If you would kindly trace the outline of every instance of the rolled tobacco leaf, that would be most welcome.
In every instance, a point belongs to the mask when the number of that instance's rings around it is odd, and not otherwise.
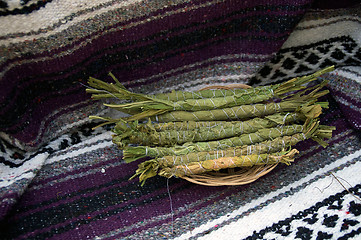
[[[180,177],[204,173],[210,171],[217,171],[221,169],[233,168],[240,167],[249,167],[257,165],[264,165],[282,163],[289,165],[294,161],[294,157],[298,152],[295,148],[293,150],[271,154],[260,154],[244,155],[232,157],[224,157],[216,159],[203,161],[199,162],[195,162],[183,165],[178,165],[171,168],[164,168],[159,171],[159,175],[169,178],[174,176],[176,177]]]
[[[252,122],[244,121],[190,121],[174,122],[170,122],[154,123],[150,121],[144,124],[139,124],[137,128],[141,131],[147,132],[151,129],[160,132],[170,130],[185,131],[201,129],[208,129],[217,127],[221,126],[224,128],[239,127],[242,123],[243,125],[250,124]],[[266,116],[262,119],[266,120],[271,121],[280,125],[285,124],[293,122],[302,121],[306,120],[306,118],[303,114],[296,112],[292,113],[277,113],[272,115]],[[313,107],[318,108],[316,105],[312,105]],[[313,115],[316,116],[316,114]]]
[[[281,126],[273,128],[260,129],[253,133],[245,134],[235,137],[213,141],[188,143],[183,145],[188,147],[192,146],[199,151],[208,151],[218,149],[224,149],[228,147],[231,147],[245,145],[249,145],[261,142],[267,140],[282,136],[291,135],[298,133],[302,133],[303,129],[303,125],[292,124],[292,125]]]
[[[164,113],[153,117],[151,119],[158,122],[165,122],[188,121],[206,121],[221,120],[225,121],[230,120],[241,120],[248,119],[254,117],[262,117],[273,114],[283,112],[290,112],[299,111],[306,115],[304,106],[310,105],[316,101],[318,97],[322,96],[328,93],[328,91],[323,91],[316,94],[304,96],[297,99],[287,100],[282,101],[277,103],[273,102],[274,103],[260,104],[244,105],[228,108],[210,110],[202,111],[191,112],[185,111],[176,111]],[[126,121],[137,120],[139,116],[135,115],[128,118]],[[317,103],[318,105],[322,106],[321,103]],[[326,103],[322,103],[326,106]]]
[[[215,159],[226,157],[233,157],[242,155],[263,154],[269,153],[268,154],[282,151],[288,147],[296,144],[301,141],[306,139],[304,134],[299,133],[294,135],[290,136],[279,137],[273,140],[266,141],[252,145],[240,146],[228,148],[222,150],[218,150],[201,152],[192,152],[185,155],[174,155],[166,156],[159,158],[155,159],[161,168],[187,164],[193,162],[197,162]],[[143,162],[146,163],[147,161]]]
[[[114,119],[95,116],[90,116],[90,118],[97,119],[101,119],[107,121],[98,126],[117,122],[121,122],[122,123],[135,121],[153,116],[151,119],[152,121],[168,123],[173,122],[188,122],[215,121],[220,122],[229,120],[234,121],[234,120],[238,121],[254,117],[263,117],[281,112],[293,112],[295,111],[302,114],[307,118],[314,118],[318,113],[318,115],[322,112],[322,108],[328,108],[328,102],[316,102],[316,99],[328,93],[328,90],[319,92],[317,91],[327,83],[325,82],[318,84],[312,92],[301,96],[302,92],[295,95],[288,100],[277,103],[243,105],[230,108],[218,109],[212,110],[191,112],[183,111],[177,111],[166,113],[168,110],[148,110],[127,118]]]
[[[176,153],[186,154],[190,152],[199,152],[206,151],[219,150],[237,146],[250,145],[272,139],[283,136],[289,136],[298,133],[302,133],[303,129],[303,125],[292,124],[292,125],[275,127],[275,128],[260,129],[253,133],[240,135],[240,136],[223,139],[219,140],[203,142],[190,142],[186,143],[181,146],[178,146],[166,148],[163,147],[153,148],[143,146],[124,148],[124,158],[126,162],[130,162],[146,156],[156,157],[168,155],[172,155]]]
[[[120,122],[116,125],[113,131],[118,134],[113,136],[113,142],[117,144],[121,148],[129,144],[139,144],[149,146],[169,146],[182,144],[188,142],[196,142],[216,140],[238,136],[243,134],[255,132],[260,129],[276,127],[279,123],[286,124],[292,123],[298,121],[304,120],[305,118],[302,114],[294,113],[292,114],[276,114],[272,115],[268,118],[255,118],[245,121],[222,122],[224,123],[212,126],[214,127],[203,127],[190,129],[182,131],[178,129],[161,131],[156,131],[153,125],[149,121],[147,124],[139,125],[134,124],[130,128],[128,124]]]
[[[251,145],[246,145],[228,148],[221,150],[215,150],[200,152],[184,148],[185,151],[181,151],[175,152],[169,155],[162,155],[168,151],[161,152],[158,147],[153,149],[159,151],[154,155],[161,156],[154,159],[143,162],[139,165],[136,175],[142,175],[142,181],[145,181],[151,175],[157,174],[158,170],[167,167],[173,167],[179,165],[185,165],[194,162],[198,162],[226,157],[233,157],[243,155],[251,155],[269,154],[277,152],[281,152],[290,147],[304,140],[311,138],[315,140],[314,138],[320,139],[323,143],[322,147],[326,147],[328,145],[322,140],[332,138],[332,131],[336,128],[328,126],[319,125],[319,121],[314,120],[314,121],[307,123],[307,124],[302,133],[292,134],[294,135],[274,138],[274,139]],[[183,149],[179,147],[178,150]]]
[[[87,83],[92,87],[85,90],[89,93],[92,93],[92,99],[111,98],[116,98],[122,100],[128,100],[137,101],[151,98],[170,101],[174,102],[192,99],[217,98],[230,96],[265,95],[270,97],[277,96],[282,96],[287,93],[304,88],[303,84],[313,81],[319,76],[323,74],[334,70],[334,66],[331,66],[316,72],[310,75],[294,78],[284,83],[265,86],[259,86],[254,88],[244,89],[238,89],[226,90],[222,89],[216,90],[204,90],[195,92],[179,91],[175,91],[168,93],[164,93],[152,95],[133,95],[127,91],[123,85],[110,73],[109,74],[115,82],[115,84],[111,83],[107,83],[97,79],[90,77]]]
[[[255,143],[256,139],[251,138],[257,134],[251,136],[247,135],[242,136],[242,138],[236,137],[221,140],[217,141],[203,142],[187,143],[182,146],[160,147],[136,146],[138,147],[127,147],[123,148],[123,154],[124,160],[128,163],[145,157],[158,158],[166,156],[179,156],[188,154],[194,152],[205,152],[209,151],[226,149],[231,147],[240,146],[248,143],[253,145],[250,140]],[[327,144],[324,140],[332,137],[332,132],[335,128],[331,126],[320,126],[318,121],[309,122],[304,124],[308,127],[301,133],[301,126],[293,130],[297,132],[295,134],[305,134],[306,139],[311,138],[316,141],[321,145],[326,148]],[[275,136],[267,134],[267,129],[263,131],[263,136],[267,137],[261,142],[278,138],[281,133],[279,130]],[[283,131],[283,136],[288,131]],[[269,133],[273,133],[268,128]],[[261,135],[258,135],[258,140]]]
[[[170,93],[156,94],[155,97],[159,99],[174,101],[177,101],[191,99],[216,98],[219,97],[232,96],[242,94],[256,94],[269,96],[267,100],[273,97],[277,97],[282,98],[290,92],[300,90],[304,88],[304,84],[315,80],[321,75],[334,70],[334,66],[331,66],[316,72],[310,75],[299,77],[294,78],[288,81],[283,83],[266,86],[260,86],[253,88],[245,89],[223,90],[224,89],[216,90],[205,90],[194,92],[174,91]]]
[[[182,131],[191,130],[201,128],[212,128],[223,124],[227,124],[230,122],[222,121],[184,121],[182,122],[170,122],[156,123],[152,123],[152,128],[157,131],[175,130]],[[235,122],[234,120],[230,123]],[[152,121],[148,121],[148,123],[150,122]],[[147,128],[148,126],[144,127]]]
[[[311,129],[309,129],[307,133],[299,133],[289,136],[278,137],[272,140],[263,141],[263,142],[251,145],[245,145],[228,148],[222,150],[218,150],[199,152],[191,152],[187,154],[183,155],[174,155],[164,156],[156,159],[160,167],[167,167],[175,165],[185,164],[191,162],[203,161],[223,157],[231,157],[241,155],[259,154],[279,152],[300,142],[307,139],[312,138],[318,138],[322,139],[331,138],[333,128],[328,126],[327,135],[325,133],[326,129],[322,129],[326,126],[320,126],[316,123],[312,125]]]

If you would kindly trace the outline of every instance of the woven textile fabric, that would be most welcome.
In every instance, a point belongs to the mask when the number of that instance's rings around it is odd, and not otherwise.
[[[361,115],[361,8],[356,1],[317,1],[305,0],[241,1],[223,0],[175,1],[109,0],[86,1],[80,0],[10,1],[2,0],[0,6],[0,239],[358,239],[361,235],[361,143],[360,139]],[[327,87],[331,92],[324,99],[330,105],[321,116],[321,124],[337,127],[325,149],[310,139],[295,146],[300,152],[292,166],[279,165],[271,172],[251,184],[240,186],[206,187],[175,178],[152,177],[142,188],[137,179],[129,180],[143,159],[127,164],[122,160],[122,153],[112,142],[111,125],[93,129],[96,124],[88,119],[89,115],[113,114],[98,101],[94,101],[84,92],[89,75],[107,81],[113,80],[107,75],[110,71],[131,91],[143,93],[155,93],[183,90],[193,91],[209,85],[224,85],[232,83],[244,83],[254,86],[280,82],[316,71],[330,65],[336,65],[336,70],[319,78],[329,80]]]
[[[89,97],[83,89],[89,76],[106,80],[110,71],[127,87],[137,92],[165,92],[174,89],[196,89],[206,84],[244,82],[278,50],[308,8],[310,0],[298,1],[294,3],[282,0],[267,4],[268,1],[235,1],[225,0],[203,1],[140,1],[136,0],[124,1],[79,1],[31,1],[19,8],[9,2],[7,7],[3,8],[1,20],[0,51],[0,97],[1,115],[0,126],[1,136],[13,145],[25,150],[35,150],[55,136],[54,132],[60,135],[64,132],[64,125],[77,126],[93,109],[89,109]],[[93,107],[98,111],[101,106],[97,105]]]
[[[354,128],[361,130],[360,99],[361,53],[361,9],[359,6],[354,8],[344,9],[322,10],[310,10],[304,17],[294,30],[291,35],[274,58],[270,61],[251,79],[250,83],[254,84],[258,84],[283,81],[289,78],[304,75],[331,65],[336,65],[339,70],[324,77],[330,81],[328,86],[343,112]]]

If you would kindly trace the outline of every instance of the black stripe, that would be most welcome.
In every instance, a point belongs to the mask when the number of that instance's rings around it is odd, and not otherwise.
[[[45,7],[47,3],[49,3],[53,1],[51,0],[41,0],[36,3],[33,3],[28,6],[25,6],[21,8],[17,8],[12,10],[5,9],[0,11],[0,17],[5,16],[12,15],[29,14],[40,9],[41,7]]]
[[[317,61],[321,61],[310,49],[315,49],[319,51],[324,54],[329,54],[332,46],[335,46],[335,43],[341,43],[348,55],[351,53],[353,49],[357,47],[357,42],[349,36],[345,35],[343,36],[335,37],[310,44],[299,46],[282,49],[280,49],[274,58],[270,60],[269,64],[267,64],[253,77],[249,80],[247,84],[251,86],[257,84],[266,84],[270,82],[266,82],[262,83],[263,79],[273,79],[280,78],[276,81],[272,81],[273,84],[282,82],[285,80],[285,76],[282,76],[283,72],[277,71],[271,76],[269,76],[272,70],[274,64],[281,62],[285,57],[285,53],[290,53],[294,56],[302,61],[307,54],[311,59],[311,54]],[[337,67],[344,66],[356,66],[360,65],[361,61],[361,48],[359,48],[354,55],[341,62],[333,59],[323,59],[322,62],[319,67],[324,68],[333,65]],[[301,76],[306,72],[314,71],[306,67],[301,65],[299,69],[295,70],[293,73],[293,77]],[[338,54],[343,54],[339,48]]]
[[[270,232],[274,232],[288,236],[291,232],[283,228],[288,225],[295,220],[301,220],[306,216],[311,215],[317,212],[321,208],[327,206],[332,206],[331,204],[338,200],[342,200],[342,198],[350,192],[357,195],[361,195],[357,192],[361,189],[361,185],[357,185],[354,187],[349,189],[349,192],[345,190],[339,193],[330,196],[322,201],[317,203],[311,207],[297,213],[290,217],[273,224],[272,226],[264,228],[261,231],[255,232],[250,236],[246,238],[246,240],[257,239],[263,239],[264,235]],[[348,239],[349,237],[353,237],[361,233],[360,228],[338,239]],[[312,234],[315,235],[317,234]]]
[[[8,6],[7,2],[3,1],[5,0],[0,0],[0,8],[5,8],[3,9],[8,8]]]
[[[61,149],[63,149],[62,146],[62,142],[60,142],[56,148],[51,147],[47,146],[43,147],[39,150],[33,153],[26,158],[22,159],[22,161],[17,163],[15,163],[9,160],[7,160],[3,157],[0,157],[0,163],[1,163],[11,168],[16,168],[21,166],[28,161],[32,159],[38,155],[46,152],[47,153],[51,154]],[[78,132],[72,134],[69,138],[69,139],[63,139],[69,141],[70,139],[70,142],[69,146],[74,145],[80,142],[82,137],[78,134],[80,133],[84,136],[89,136],[93,134],[94,130],[91,129],[99,124],[95,122],[90,122],[82,125],[77,129]],[[103,128],[108,131],[109,131],[112,125],[106,125],[101,128]],[[4,148],[5,152],[7,151]]]
[[[347,45],[350,45],[348,44],[354,45],[356,44],[354,39],[347,35],[343,35],[343,36],[334,37],[334,38],[327,39],[313,43],[305,45],[292,47],[281,49],[280,48],[279,54],[290,52],[290,51],[295,52],[302,50],[309,51],[310,48],[314,48],[318,47],[322,45],[326,45],[327,48],[329,44],[331,47],[334,42],[338,42],[343,43],[340,45],[344,45],[347,50]]]

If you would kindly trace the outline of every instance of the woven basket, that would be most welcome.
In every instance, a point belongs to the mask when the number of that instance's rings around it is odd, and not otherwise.
[[[265,175],[274,169],[278,164],[272,164],[274,165],[252,166],[254,167],[236,168],[237,169],[230,168],[225,172],[215,171],[197,175],[183,176],[182,178],[190,182],[197,184],[209,186],[213,186],[240,185],[248,184],[255,181],[261,177]],[[232,85],[220,86],[211,86],[200,89],[200,91],[204,90],[215,89],[229,89],[242,88],[244,89],[251,88],[250,86],[243,84],[230,84]]]
[[[228,169],[228,173],[216,172],[210,172],[203,174],[186,176],[182,177],[184,179],[190,182],[202,185],[211,186],[216,186],[237,185],[241,185],[248,184],[255,181],[261,177],[265,175],[274,169],[278,164],[274,164],[272,165],[256,166],[249,168],[239,168],[239,170],[232,169]]]

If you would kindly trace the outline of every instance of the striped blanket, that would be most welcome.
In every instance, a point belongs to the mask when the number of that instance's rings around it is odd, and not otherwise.
[[[266,0],[246,1],[222,0],[155,0],[105,0],[87,1],[81,0],[13,1],[1,0],[0,6],[0,239],[358,239],[361,235],[361,143],[361,7],[357,1]],[[331,92],[325,98],[330,104],[321,117],[321,123],[337,127],[326,149],[309,139],[294,147],[301,152],[291,166],[281,166],[249,185],[209,187],[193,184],[181,179],[156,177],[149,179],[142,188],[137,179],[130,180],[141,160],[126,164],[122,159],[122,152],[112,142],[110,125],[91,130],[97,124],[87,119],[89,115],[114,114],[99,101],[93,101],[85,92],[88,76],[111,81],[107,74],[111,71],[127,88],[139,93],[157,93],[178,90],[194,91],[205,86],[243,83],[255,86],[281,82],[297,76],[305,75],[334,64],[337,70],[319,77],[330,81],[327,87]]]

